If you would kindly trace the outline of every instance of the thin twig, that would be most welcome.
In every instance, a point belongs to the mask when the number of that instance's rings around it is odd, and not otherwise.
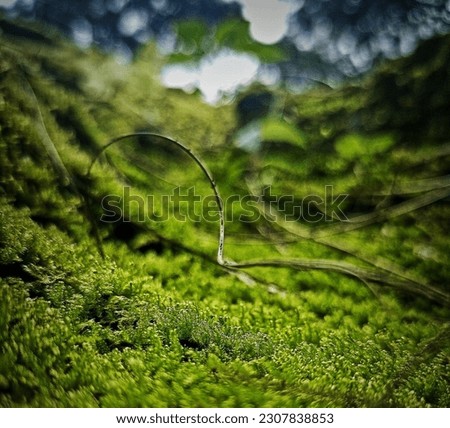
[[[55,144],[50,136],[46,126],[38,98],[32,85],[28,78],[24,75],[22,75],[23,81],[25,82],[26,86],[36,108],[35,112],[38,134],[43,145],[50,159],[52,166],[56,171],[63,186],[68,186],[77,196],[80,200],[86,216],[91,225],[98,250],[101,257],[104,258],[105,256],[99,232],[89,200],[85,196],[80,190],[75,179],[69,172],[61,158]]]
[[[194,160],[195,162],[200,168],[208,180],[213,191],[218,206],[219,218],[219,243],[217,253],[217,261],[219,265],[226,265],[223,258],[225,235],[225,227],[223,203],[216,184],[210,172],[204,163],[187,147],[177,141],[162,135],[156,133],[146,132],[139,132],[123,135],[115,138],[105,145],[93,160],[88,170],[88,176],[89,176],[94,165],[103,152],[113,145],[119,142],[130,138],[142,136],[157,138],[174,145],[178,147]]]
[[[387,284],[406,291],[415,293],[444,304],[450,307],[450,295],[439,289],[426,284],[421,284],[388,271],[378,270],[356,266],[346,262],[316,259],[293,259],[253,260],[240,262],[224,259],[225,230],[224,211],[223,203],[218,188],[212,175],[204,163],[186,146],[170,138],[151,132],[139,132],[127,134],[116,138],[105,145],[93,160],[88,170],[90,176],[92,168],[103,152],[114,144],[130,138],[142,136],[157,138],[178,147],[191,157],[199,167],[209,182],[214,194],[218,207],[220,223],[217,256],[217,263],[228,269],[244,269],[256,267],[282,267],[303,270],[329,270],[357,278],[366,284],[370,281]],[[385,216],[392,216],[399,215],[430,203],[443,197],[441,192],[436,195],[434,191],[432,195],[427,194],[423,197],[415,198],[414,203],[402,204],[383,211]],[[381,214],[376,212],[373,216],[369,216],[361,222],[365,223],[379,221]]]
[[[318,237],[308,229],[295,222],[282,221],[282,215],[274,213],[268,210],[267,205],[262,202],[257,206],[261,214],[272,223],[273,222],[284,231],[289,233],[302,239],[310,240],[317,243],[343,252],[359,259],[377,268],[377,277],[373,278],[369,270],[364,275],[364,272],[358,271],[359,267],[352,265],[347,265],[345,268],[350,275],[349,269],[353,266],[353,271],[362,281],[363,277],[366,281],[375,281],[381,283],[386,283],[407,290],[415,290],[420,294],[432,299],[446,304],[450,304],[450,295],[426,282],[425,280],[414,276],[407,272],[396,264],[381,257],[370,257],[365,254],[359,249],[353,248],[347,243],[339,242],[335,235],[331,240],[328,236]],[[250,192],[254,195],[256,195],[254,187],[249,180],[247,185]],[[409,288],[405,287],[407,284]]]
[[[450,196],[450,188],[444,186],[444,188],[432,190],[423,195],[418,196],[411,199],[392,206],[375,211],[370,213],[357,216],[337,224],[320,228],[319,228],[311,234],[316,237],[328,237],[354,230],[376,223],[403,215],[424,207]]]

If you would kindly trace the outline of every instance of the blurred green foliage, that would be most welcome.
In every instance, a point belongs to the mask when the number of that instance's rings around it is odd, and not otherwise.
[[[276,63],[284,60],[286,56],[282,47],[278,45],[268,45],[257,42],[250,35],[249,29],[250,23],[241,19],[234,18],[223,21],[213,28],[200,20],[184,20],[175,24],[175,31],[177,40],[175,50],[175,52],[169,55],[168,60],[175,63],[184,62],[197,62],[208,55],[216,53],[222,49],[229,49],[237,52],[250,54],[256,56],[262,63]]]
[[[420,55],[388,64],[362,82],[331,91],[320,88],[302,95],[273,90],[273,103],[261,116],[242,120],[234,103],[216,107],[204,105],[196,96],[162,88],[155,77],[163,61],[151,44],[142,50],[134,63],[126,67],[95,51],[80,51],[54,34],[51,45],[23,38],[3,37],[0,49],[0,405],[34,407],[351,407],[447,407],[450,403],[448,306],[402,290],[327,271],[257,268],[239,272],[218,266],[214,260],[217,244],[217,222],[138,221],[138,203],[129,205],[117,222],[106,224],[97,221],[103,213],[101,202],[106,195],[121,195],[127,185],[134,195],[160,197],[178,185],[185,193],[194,184],[199,195],[212,195],[209,185],[187,155],[149,138],[135,137],[109,148],[87,175],[94,157],[108,140],[133,131],[149,130],[178,139],[197,152],[212,171],[223,197],[249,194],[248,181],[262,188],[270,184],[273,195],[314,196],[331,199],[324,186],[333,183],[335,195],[348,193],[343,209],[350,217],[395,211],[399,205],[413,208],[400,215],[385,216],[358,229],[339,231],[346,223],[325,220],[319,224],[291,221],[296,235],[262,219],[249,224],[238,221],[244,207],[227,207],[227,219],[226,254],[236,260],[300,257],[341,261],[388,270],[448,292],[448,203],[444,198],[448,183],[448,143],[441,114],[448,107],[447,84],[436,90],[433,75],[446,75],[448,37],[434,40],[435,52],[425,63]],[[243,127],[261,120],[263,124],[257,147],[252,153],[233,144]],[[411,99],[400,109],[394,102],[404,90]],[[415,206],[432,192],[438,195],[433,203]],[[433,94],[433,110],[422,105],[427,94]],[[100,255],[94,227],[103,243],[104,259]],[[413,130],[412,113],[421,118]]]
[[[394,143],[394,138],[390,135],[373,136],[369,137],[356,134],[347,134],[336,140],[335,147],[336,151],[340,157],[346,160],[356,159],[365,156],[370,159],[373,156],[377,154],[386,152]]]

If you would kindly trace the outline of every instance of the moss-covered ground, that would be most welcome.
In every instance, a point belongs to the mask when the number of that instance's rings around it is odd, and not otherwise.
[[[151,44],[141,49],[132,64],[124,65],[96,50],[82,51],[51,31],[1,20],[0,82],[0,406],[51,407],[448,407],[450,403],[450,372],[448,198],[450,67],[449,37],[441,37],[425,43],[411,56],[384,65],[362,80],[334,89],[318,88],[301,95],[274,88],[271,94],[271,106],[260,119],[243,111],[247,101],[268,98],[258,87],[217,108],[203,104],[198,96],[163,88],[156,79],[164,61]],[[176,139],[196,153],[209,168],[224,200],[236,194],[247,203],[226,205],[225,257],[237,261],[284,259],[285,264],[235,269],[217,264],[218,216],[210,184],[190,156],[164,141],[147,136],[131,137],[109,147],[88,171],[104,144],[121,135],[145,130]],[[160,221],[165,208],[161,201],[177,188],[190,199],[189,189],[210,201],[192,213],[184,202],[172,205],[167,221]],[[329,205],[309,202],[331,202],[340,194],[348,195],[339,207],[349,220],[334,218]],[[255,139],[247,151],[237,143],[243,134]],[[179,221],[185,213],[200,214],[203,221]],[[132,196],[121,206],[110,204],[126,192]],[[268,187],[272,195],[295,197],[269,201]],[[285,213],[271,220],[268,211]]]

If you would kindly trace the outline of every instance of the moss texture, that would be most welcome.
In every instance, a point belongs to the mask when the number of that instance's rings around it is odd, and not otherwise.
[[[256,150],[249,152],[235,145],[243,126],[241,100],[263,91],[255,87],[238,101],[215,107],[203,104],[199,97],[163,88],[156,79],[163,61],[152,44],[141,49],[132,64],[123,65],[95,50],[81,51],[55,33],[32,26],[0,20],[0,337],[0,406],[49,407],[444,407],[450,406],[449,362],[448,218],[449,92],[449,36],[428,41],[411,56],[386,64],[363,80],[334,90],[316,89],[300,96],[273,90]],[[208,221],[177,221],[185,207],[176,205],[168,221],[157,221],[164,208],[161,197],[179,187],[185,196],[194,185],[196,194],[212,197],[210,186],[192,160],[172,147],[144,136],[131,138],[108,149],[87,173],[98,152],[109,140],[120,135],[145,130],[176,138],[197,153],[213,173],[224,200],[231,195],[250,195],[270,186],[272,195],[293,195],[299,210],[309,194],[327,200],[332,199],[326,186],[333,185],[334,195],[348,194],[341,208],[353,222],[333,220],[328,214],[314,222],[322,207],[295,222],[296,210],[279,222],[268,222],[255,205],[226,207],[226,255],[236,260],[293,258],[329,260],[375,271],[371,281],[362,281],[356,276],[326,270],[261,267],[233,271],[215,263],[218,221],[213,211]],[[152,216],[137,203],[130,203],[108,223],[100,221],[104,196],[123,195],[125,187],[146,202],[153,196]],[[254,222],[239,222],[239,215],[253,213]],[[288,209],[285,201],[272,202],[272,209]],[[257,116],[249,124],[260,130]]]

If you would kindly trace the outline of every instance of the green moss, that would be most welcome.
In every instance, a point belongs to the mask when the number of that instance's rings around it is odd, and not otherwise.
[[[107,195],[122,195],[126,185],[134,196],[158,198],[179,186],[185,192],[194,185],[199,195],[211,195],[209,184],[188,157],[148,138],[132,138],[110,148],[87,174],[94,157],[109,138],[144,129],[178,138],[202,157],[213,173],[223,196],[247,195],[246,179],[257,177],[260,188],[271,184],[272,195],[294,195],[297,202],[309,194],[332,199],[325,186],[332,182],[335,194],[348,193],[343,210],[354,217],[417,201],[413,198],[446,188],[446,150],[441,138],[445,123],[431,113],[446,108],[446,100],[433,90],[433,107],[429,113],[419,106],[434,76],[441,74],[445,64],[443,39],[437,39],[438,53],[423,66],[411,57],[386,66],[361,83],[331,91],[318,90],[302,95],[288,95],[283,105],[285,117],[270,130],[272,134],[254,154],[246,153],[231,144],[239,130],[233,104],[215,108],[204,104],[195,96],[162,88],[155,78],[163,61],[149,44],[130,65],[122,66],[97,51],[80,51],[55,35],[45,46],[36,41],[6,36],[0,51],[2,66],[0,86],[0,405],[34,407],[296,407],[350,406],[447,407],[450,402],[448,370],[448,306],[380,283],[372,284],[336,272],[262,267],[240,272],[219,267],[214,260],[217,244],[217,221],[158,221],[153,217],[139,221],[138,203],[124,209],[125,220],[106,224],[97,220],[105,213],[100,201]],[[237,260],[287,258],[328,259],[395,273],[445,291],[448,276],[447,206],[443,200],[342,233],[339,222],[326,220],[314,225],[294,221],[299,238],[262,219],[244,224],[237,216],[226,224],[226,256]],[[412,139],[407,111],[427,115],[431,122]],[[399,109],[389,91],[397,91],[406,110],[392,119],[392,109]],[[248,213],[243,207],[227,210],[228,217]],[[318,227],[331,233],[318,236],[309,233]],[[104,258],[100,253],[95,231],[103,244]]]

